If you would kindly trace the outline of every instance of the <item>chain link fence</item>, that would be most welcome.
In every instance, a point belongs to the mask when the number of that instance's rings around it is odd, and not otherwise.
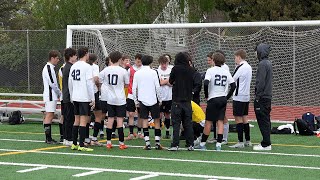
[[[24,30],[16,31],[0,30],[0,92],[36,93],[42,93],[43,89],[42,76],[42,70],[48,59],[48,54],[51,49],[59,50],[63,55],[63,49],[65,48],[66,40],[66,30]],[[62,58],[56,68],[57,72],[59,68],[63,63],[63,59]]]

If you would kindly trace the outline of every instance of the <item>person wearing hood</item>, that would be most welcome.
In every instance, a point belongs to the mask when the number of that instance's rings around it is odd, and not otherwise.
[[[271,110],[272,90],[272,82],[273,74],[271,61],[268,58],[270,50],[270,45],[264,43],[260,43],[256,48],[257,57],[259,61],[256,76],[255,94],[254,107],[255,112],[260,131],[262,135],[263,139],[260,144],[254,146],[252,150],[271,150],[271,139],[270,141],[271,127],[270,114]]]
[[[190,80],[193,79],[195,71],[189,64],[188,59],[189,59],[187,53],[179,52],[175,57],[174,67],[172,69],[169,79],[169,83],[173,85],[172,96],[172,104],[171,115],[173,130],[173,141],[170,148],[167,149],[170,151],[177,151],[179,147],[179,141],[180,127],[181,121],[185,132],[186,144],[189,151],[194,150],[193,145],[193,138],[192,115],[192,110],[191,103],[192,97],[193,81]]]

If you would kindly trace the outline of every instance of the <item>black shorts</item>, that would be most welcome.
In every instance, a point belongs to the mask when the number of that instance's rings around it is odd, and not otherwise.
[[[160,118],[160,108],[158,102],[154,105],[152,106],[145,106],[141,101],[139,104],[140,109],[139,107],[139,114],[141,119],[148,119],[149,113],[150,112],[153,119],[157,119]]]
[[[64,105],[63,101],[59,102],[61,103],[60,108],[61,112],[61,115],[64,115]]]
[[[103,113],[108,113],[108,112],[107,105],[108,107],[107,101],[100,101],[101,109]]]
[[[126,117],[126,105],[119,105],[121,106],[107,104],[108,113],[108,117]]]
[[[211,99],[207,102],[206,115],[206,120],[216,122],[218,120],[224,120],[226,109],[227,101],[226,97],[216,97]]]
[[[233,115],[236,116],[247,116],[248,114],[249,106],[249,102],[243,102],[237,101],[233,101]]]
[[[101,102],[99,98],[100,93],[99,90],[96,94],[95,92],[95,106],[93,110],[96,111],[102,110],[101,107]]]
[[[126,101],[126,110],[129,112],[135,112],[136,110],[136,108],[134,100],[130,99],[131,98],[127,98]]]
[[[160,107],[160,112],[169,113],[171,112],[172,100],[168,101],[162,101],[162,103]]]
[[[90,111],[91,113],[91,108],[89,104],[91,103],[87,102],[77,102],[75,101],[73,102],[74,106],[74,115],[86,116],[90,116],[91,115]]]

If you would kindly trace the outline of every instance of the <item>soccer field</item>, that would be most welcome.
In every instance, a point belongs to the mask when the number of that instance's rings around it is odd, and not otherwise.
[[[83,152],[73,151],[64,146],[58,145],[48,145],[44,143],[44,136],[42,130],[42,124],[36,123],[29,123],[15,126],[4,124],[0,124],[0,161],[1,179],[101,179],[217,179],[318,179],[320,168],[320,152],[319,139],[315,136],[307,137],[292,135],[272,135],[273,149],[268,152],[260,152],[252,151],[252,148],[245,148],[240,150],[228,148],[228,146],[223,146],[221,152],[215,152],[212,144],[207,145],[208,151],[198,151],[190,152],[183,148],[176,152],[172,152],[155,150],[147,151],[142,149],[144,142],[142,139],[138,139],[126,142],[130,147],[125,150],[121,150],[116,147],[108,151],[105,147],[94,147],[94,152]],[[261,138],[257,124],[253,123],[255,127],[251,128],[252,143],[258,143]],[[230,144],[234,144],[237,138],[236,133],[230,133],[229,138]],[[54,124],[53,128],[54,138],[58,140],[58,126]],[[171,144],[169,140],[162,140],[162,144],[167,147]],[[179,146],[183,147],[185,142],[181,141]],[[117,144],[117,140],[113,140],[113,144]],[[277,127],[280,124],[272,124]]]

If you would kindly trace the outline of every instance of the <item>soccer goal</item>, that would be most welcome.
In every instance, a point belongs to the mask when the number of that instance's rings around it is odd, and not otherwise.
[[[156,64],[159,56],[165,53],[169,53],[173,58],[177,52],[186,51],[190,53],[193,59],[195,66],[201,73],[206,71],[208,67],[206,59],[208,53],[219,49],[225,52],[226,56],[226,62],[229,66],[232,73],[235,66],[234,59],[234,52],[241,47],[247,51],[247,60],[253,69],[252,94],[254,91],[255,75],[258,61],[254,50],[257,44],[261,42],[265,42],[271,45],[271,49],[270,60],[272,61],[274,72],[273,101],[273,105],[296,106],[320,106],[319,94],[320,84],[320,60],[320,21],[283,21],[281,22],[250,22],[228,23],[199,23],[177,24],[144,24],[122,25],[69,25],[67,28],[67,47],[72,47],[77,48],[81,46],[85,46],[89,47],[91,52],[95,53],[99,56],[101,67],[106,56],[111,52],[116,50],[133,57],[137,53],[147,54],[153,56]]]

